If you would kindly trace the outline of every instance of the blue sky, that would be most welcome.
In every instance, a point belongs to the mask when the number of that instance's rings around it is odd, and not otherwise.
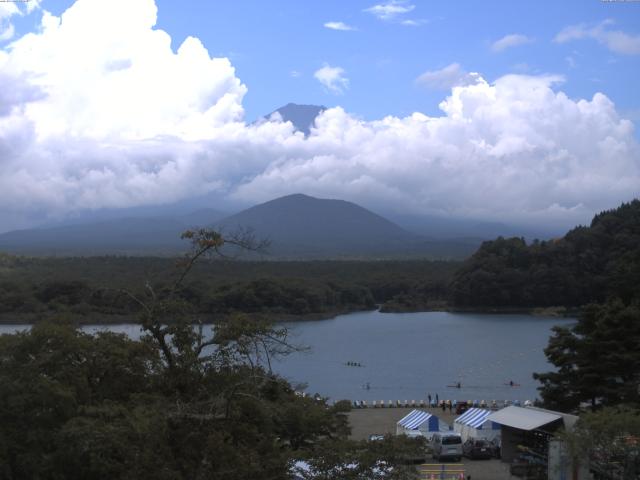
[[[213,53],[231,57],[239,75],[249,88],[245,103],[249,117],[266,113],[287,102],[339,105],[368,119],[380,118],[388,114],[404,116],[416,110],[435,115],[443,94],[417,86],[414,81],[423,71],[440,69],[456,61],[468,71],[477,71],[490,80],[508,73],[558,73],[566,76],[565,92],[574,97],[589,98],[597,91],[603,91],[624,110],[640,111],[640,98],[636,88],[640,71],[640,56],[615,54],[594,40],[588,39],[561,44],[553,43],[554,36],[566,26],[580,24],[595,25],[607,19],[616,20],[615,28],[640,36],[640,3],[606,3],[598,1],[418,1],[404,3],[416,7],[402,18],[427,22],[419,26],[404,26],[398,21],[382,21],[364,10],[375,5],[375,1],[261,1],[197,2],[201,7],[191,7],[192,2],[181,2],[177,9],[174,1],[159,1],[159,26],[181,38],[189,34],[199,36]],[[344,68],[351,84],[349,89],[339,97],[326,92],[314,81],[313,72],[326,63]],[[514,32],[533,38],[535,42],[494,53],[490,47],[494,41]],[[325,28],[323,23],[340,20],[358,31],[336,31]],[[289,76],[293,69],[302,75],[296,78]],[[573,57],[575,68],[571,67],[566,57]]]
[[[614,52],[595,39],[587,38],[561,44],[553,42],[554,37],[567,26],[583,24],[589,29],[609,19],[616,22],[607,29],[625,32],[640,42],[640,2],[606,2],[595,0],[536,1],[435,1],[419,0],[397,3],[414,9],[393,19],[381,20],[367,10],[379,3],[375,1],[266,1],[262,0],[190,1],[158,0],[158,28],[165,30],[172,36],[174,49],[189,35],[200,38],[212,56],[228,56],[237,70],[237,76],[249,87],[244,102],[247,118],[251,120],[289,102],[344,106],[349,111],[370,120],[389,115],[403,116],[418,111],[436,115],[444,91],[421,87],[414,82],[422,72],[437,70],[455,62],[468,71],[479,72],[490,81],[508,73],[548,73],[565,75],[562,89],[573,98],[591,98],[596,91],[603,91],[624,114],[640,120],[640,95],[636,92],[640,68],[640,55],[627,55]],[[325,90],[312,75],[325,63],[343,68],[350,87],[339,96]],[[495,52],[491,48],[492,43],[509,34],[527,35],[533,42]],[[59,15],[74,2],[67,0],[44,0],[41,6]],[[353,31],[331,30],[322,26],[328,22],[342,22],[357,29]],[[33,27],[36,17],[21,21],[20,28]],[[415,20],[419,26],[402,25],[401,20]]]
[[[26,3],[0,2],[0,204],[0,231],[99,209],[164,205],[191,200],[200,205],[237,209],[293,192],[354,201],[377,211],[548,225],[563,228],[588,221],[594,213],[640,196],[640,95],[636,94],[640,61],[640,1],[464,1],[439,2],[422,0],[316,1],[32,0]],[[307,138],[277,118],[255,125],[252,121],[289,102],[330,106],[319,118]]]

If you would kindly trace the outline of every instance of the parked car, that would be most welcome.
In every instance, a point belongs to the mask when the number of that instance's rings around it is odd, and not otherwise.
[[[459,433],[435,433],[432,438],[431,445],[433,458],[439,461],[443,458],[449,458],[455,461],[460,461],[462,454],[462,439]]]
[[[491,439],[490,445],[492,452],[493,457],[500,459],[501,457],[501,437],[497,437],[492,440]]]
[[[492,458],[492,449],[490,443],[485,439],[469,439],[462,445],[463,455],[472,459],[488,459]]]

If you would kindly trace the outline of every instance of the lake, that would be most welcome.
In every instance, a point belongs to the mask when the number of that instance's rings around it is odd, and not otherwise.
[[[493,400],[532,400],[538,396],[532,373],[548,371],[552,368],[543,353],[554,325],[566,325],[576,320],[525,315],[507,315],[434,312],[410,313],[384,313],[370,311],[343,315],[327,320],[287,323],[294,343],[309,346],[310,352],[294,354],[274,364],[274,369],[293,383],[306,383],[310,394],[317,392],[332,399],[373,400],[418,400],[438,394],[440,399]],[[91,332],[106,328],[137,338],[140,334],[140,326],[133,324],[107,326],[86,326],[85,330]],[[0,325],[0,334],[27,327],[23,325]],[[515,387],[508,386],[510,379],[521,386]],[[459,382],[461,389],[446,387]],[[347,362],[356,362],[362,366],[348,366]]]

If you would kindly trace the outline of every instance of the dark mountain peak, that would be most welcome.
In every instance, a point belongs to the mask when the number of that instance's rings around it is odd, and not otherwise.
[[[328,199],[318,198],[300,193],[296,193],[283,196],[251,207],[228,218],[232,218],[243,215],[247,212],[255,212],[268,215],[276,212],[281,215],[287,215],[291,218],[298,216],[305,222],[312,222],[322,218],[327,218],[336,221],[341,219],[352,218],[372,220],[406,233],[402,228],[381,216],[359,205],[348,201],[337,199]]]
[[[258,207],[264,205],[268,205],[299,204],[311,205],[315,204],[317,205],[328,202],[338,202],[351,203],[342,200],[338,200],[328,199],[319,198],[304,194],[300,193],[295,193],[291,194],[285,195],[257,205],[251,208]]]
[[[282,197],[254,206],[227,218],[221,222],[221,226],[230,230],[240,227],[251,227],[257,236],[270,239],[272,243],[271,254],[294,256],[298,255],[322,257],[331,256],[381,254],[406,250],[409,245],[413,246],[419,238],[390,221],[354,203],[342,200],[328,199],[321,199],[298,193]]]
[[[305,135],[309,135],[310,129],[314,124],[316,117],[325,110],[328,109],[324,106],[312,105],[304,105],[292,103],[288,103],[262,118],[268,121],[275,113],[279,114],[283,121],[292,123],[296,130],[303,132]]]

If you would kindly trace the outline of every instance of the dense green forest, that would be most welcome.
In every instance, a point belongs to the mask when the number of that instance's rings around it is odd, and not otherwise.
[[[447,286],[460,263],[432,261],[322,261],[300,262],[241,261],[208,259],[196,265],[179,292],[183,299],[188,300],[194,311],[206,320],[236,312],[284,316],[292,315],[325,316],[348,311],[370,309],[376,304],[386,304],[386,308],[404,309],[425,307],[446,301]],[[147,283],[159,292],[173,281],[176,276],[178,260],[158,257],[142,257],[34,258],[3,255],[0,259],[0,317],[6,321],[36,321],[48,316],[67,313],[84,322],[121,321],[122,317],[137,313],[140,306],[122,291],[141,293]]]
[[[246,261],[211,259],[197,265],[179,292],[193,307],[193,311],[210,321],[216,316],[240,312],[285,317],[292,316],[322,317],[349,311],[371,309],[378,303],[383,311],[408,311],[475,308],[520,309],[555,306],[574,308],[616,297],[626,301],[638,295],[640,288],[640,201],[635,200],[616,209],[596,215],[589,227],[576,227],[560,239],[527,243],[521,238],[500,238],[483,244],[479,250],[465,262],[414,260],[408,261]],[[0,255],[0,318],[4,321],[37,321],[53,314],[67,313],[84,322],[119,321],[138,312],[139,306],[121,291],[139,292],[151,284],[158,291],[170,284],[176,271],[176,259],[153,257],[66,257],[38,258]]]
[[[597,214],[589,228],[581,227],[572,230],[562,240],[548,244],[535,243],[527,247],[515,240],[500,240],[484,246],[456,277],[458,295],[464,300],[465,292],[478,287],[473,278],[489,265],[503,264],[489,274],[488,302],[509,303],[544,302],[544,296],[548,294],[547,304],[582,305],[588,302],[573,325],[554,328],[545,351],[548,360],[556,368],[551,371],[534,373],[534,378],[540,382],[539,392],[546,407],[561,411],[578,413],[580,417],[575,428],[560,434],[576,462],[589,456],[591,470],[598,472],[597,478],[637,478],[640,473],[640,459],[637,440],[640,436],[640,305],[640,202],[636,200],[617,209]],[[509,286],[505,278],[522,279]]]
[[[485,242],[475,254],[462,265],[450,286],[450,298],[455,306],[489,307],[534,307],[557,306],[577,307],[616,296],[626,302],[640,294],[640,200],[634,200],[613,210],[603,212],[595,216],[589,227],[581,226],[573,229],[560,239],[548,241],[535,241],[528,245],[522,238],[499,238],[495,241]]]
[[[29,331],[0,337],[0,480],[63,479],[102,480],[113,479],[179,479],[222,478],[231,480],[268,479],[408,479],[417,477],[417,471],[408,461],[424,453],[424,441],[389,436],[376,442],[350,442],[346,413],[350,407],[349,401],[330,405],[323,398],[298,395],[287,381],[272,373],[271,360],[299,350],[289,342],[287,328],[277,328],[236,315],[208,330],[192,328],[190,304],[180,290],[195,260],[214,247],[219,235],[206,233],[194,238],[194,249],[174,280],[160,291],[149,287],[142,296],[130,295],[141,307],[138,318],[145,334],[141,340],[132,340],[123,335],[104,331],[90,336],[64,320],[40,322]]]

